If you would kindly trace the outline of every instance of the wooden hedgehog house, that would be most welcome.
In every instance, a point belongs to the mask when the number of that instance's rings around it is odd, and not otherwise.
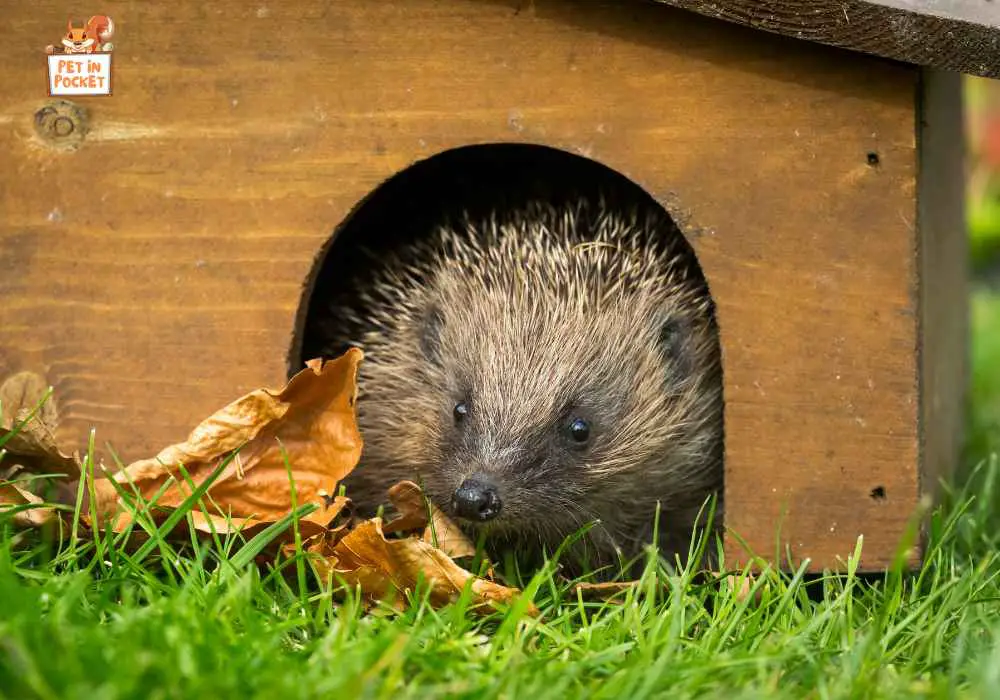
[[[966,371],[966,302],[960,73],[1000,76],[1000,5],[988,2],[666,0],[661,2],[537,0],[334,0],[287,3],[139,3],[109,0],[97,9],[115,20],[113,95],[54,98],[47,94],[44,49],[66,30],[65,6],[49,1],[8,6],[3,20],[13,29],[3,49],[0,193],[0,379],[29,370],[53,385],[62,444],[81,448],[92,426],[126,463],[182,439],[199,420],[248,390],[281,384],[310,348],[302,333],[311,303],[359,237],[406,231],[444,199],[501,193],[505,185],[540,176],[555,188],[566,178],[625,183],[662,203],[684,230],[716,300],[725,375],[727,543],[729,560],[745,561],[745,549],[815,571],[840,565],[864,535],[862,570],[879,571],[891,562],[915,510],[959,456]]]

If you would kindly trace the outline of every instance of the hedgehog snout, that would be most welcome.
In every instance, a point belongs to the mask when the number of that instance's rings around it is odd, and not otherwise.
[[[474,474],[464,480],[452,495],[451,506],[456,515],[469,520],[482,522],[493,519],[500,513],[502,503],[496,488],[487,478],[480,474]]]

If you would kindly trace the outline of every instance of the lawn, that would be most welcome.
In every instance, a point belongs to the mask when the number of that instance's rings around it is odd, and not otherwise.
[[[139,562],[112,548],[98,558],[88,543],[56,554],[24,545],[7,531],[0,549],[0,693],[9,698],[382,697],[642,697],[650,695],[752,697],[993,697],[1000,687],[1000,561],[995,530],[1000,470],[993,460],[975,470],[975,500],[956,493],[933,521],[935,545],[924,570],[914,575],[891,574],[872,582],[849,575],[819,581],[812,596],[798,575],[763,578],[759,605],[740,601],[731,593],[693,584],[686,576],[664,577],[668,590],[660,593],[651,568],[644,592],[620,605],[584,605],[543,576],[531,583],[545,618],[539,621],[513,614],[476,621],[459,605],[436,611],[417,601],[402,615],[363,614],[352,600],[333,605],[327,592],[305,590],[243,564],[213,566],[211,549]]]
[[[971,301],[974,361],[967,455],[958,479],[931,518],[932,545],[923,570],[865,579],[848,573],[808,582],[798,573],[771,573],[758,580],[759,602],[650,566],[640,587],[620,605],[585,603],[571,595],[567,585],[544,574],[520,581],[544,613],[539,620],[514,612],[480,619],[469,614],[462,603],[436,611],[417,597],[403,614],[365,613],[355,599],[336,600],[323,587],[301,587],[297,577],[263,573],[243,559],[219,555],[217,548],[195,542],[189,551],[155,548],[142,559],[111,544],[77,540],[57,550],[0,522],[0,698],[226,698],[493,697],[516,698],[610,697],[843,698],[872,697],[1000,697],[1000,463],[991,455],[1000,448],[1000,294],[978,285]],[[993,222],[981,207],[975,209],[974,231],[984,240],[1000,229],[1000,211]],[[989,248],[973,246],[975,256]]]
[[[543,575],[524,582],[544,613],[540,621],[514,613],[476,620],[461,604],[436,611],[416,598],[404,614],[363,614],[357,601],[334,602],[328,590],[298,587],[297,578],[262,574],[252,565],[215,554],[219,550],[199,544],[186,554],[172,550],[138,559],[111,545],[98,554],[93,543],[78,540],[57,552],[4,526],[0,541],[0,694],[8,698],[383,697],[638,697],[667,694],[671,697],[996,697],[1000,691],[1000,462],[970,459],[966,488],[950,493],[932,519],[933,546],[923,571],[864,580],[850,574],[807,584],[796,572],[760,579],[761,602],[742,601],[731,592],[650,567],[640,590],[622,605],[584,603],[570,595],[566,585]],[[1000,297],[979,291],[973,301],[975,374],[970,451],[993,448],[1000,433],[1000,354]]]

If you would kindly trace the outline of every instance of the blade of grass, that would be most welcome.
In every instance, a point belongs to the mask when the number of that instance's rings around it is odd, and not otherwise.
[[[301,518],[315,511],[319,507],[314,502],[302,505],[263,530],[237,551],[228,561],[234,569],[241,569],[249,565],[263,549],[285,530],[289,527],[294,519]]]

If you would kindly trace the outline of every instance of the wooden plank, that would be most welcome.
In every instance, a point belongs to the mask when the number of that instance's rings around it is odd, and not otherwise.
[[[921,493],[933,499],[939,495],[939,481],[952,475],[960,458],[964,425],[966,389],[969,383],[969,331],[968,242],[964,215],[965,187],[964,150],[954,146],[962,141],[964,120],[961,76],[930,69],[923,72],[920,89],[918,204],[921,279],[920,283],[921,329],[920,335],[922,472]]]
[[[935,16],[957,21],[978,24],[991,27],[1000,28],[1000,10],[993,4],[993,0],[988,0],[984,2],[980,0],[869,0],[871,4],[892,8],[901,9],[918,15]]]
[[[301,292],[315,257],[339,222],[379,183],[419,159],[468,143],[535,142],[590,156],[626,175],[681,213],[718,302],[726,374],[727,520],[762,555],[772,553],[779,519],[794,560],[810,557],[813,569],[835,564],[865,534],[865,567],[877,569],[889,561],[918,494],[915,221],[914,70],[657,6],[539,0],[526,9],[513,2],[460,0],[318,1],[251,7],[229,0],[209,5],[157,5],[111,0],[101,9],[116,21],[115,96],[76,99],[88,112],[89,129],[74,148],[59,148],[35,133],[34,114],[47,103],[43,47],[57,38],[66,22],[64,6],[49,0],[10,8],[4,18],[16,30],[2,46],[0,149],[7,161],[0,171],[0,378],[19,370],[36,371],[54,384],[62,415],[60,439],[79,448],[93,425],[127,462],[183,438],[197,421],[246,390],[282,382]],[[876,485],[885,487],[887,498],[870,498]]]
[[[658,2],[694,11],[707,16],[733,22],[756,29],[861,52],[914,64],[988,77],[1000,77],[1000,4],[991,1],[961,0],[766,0],[653,0]]]

